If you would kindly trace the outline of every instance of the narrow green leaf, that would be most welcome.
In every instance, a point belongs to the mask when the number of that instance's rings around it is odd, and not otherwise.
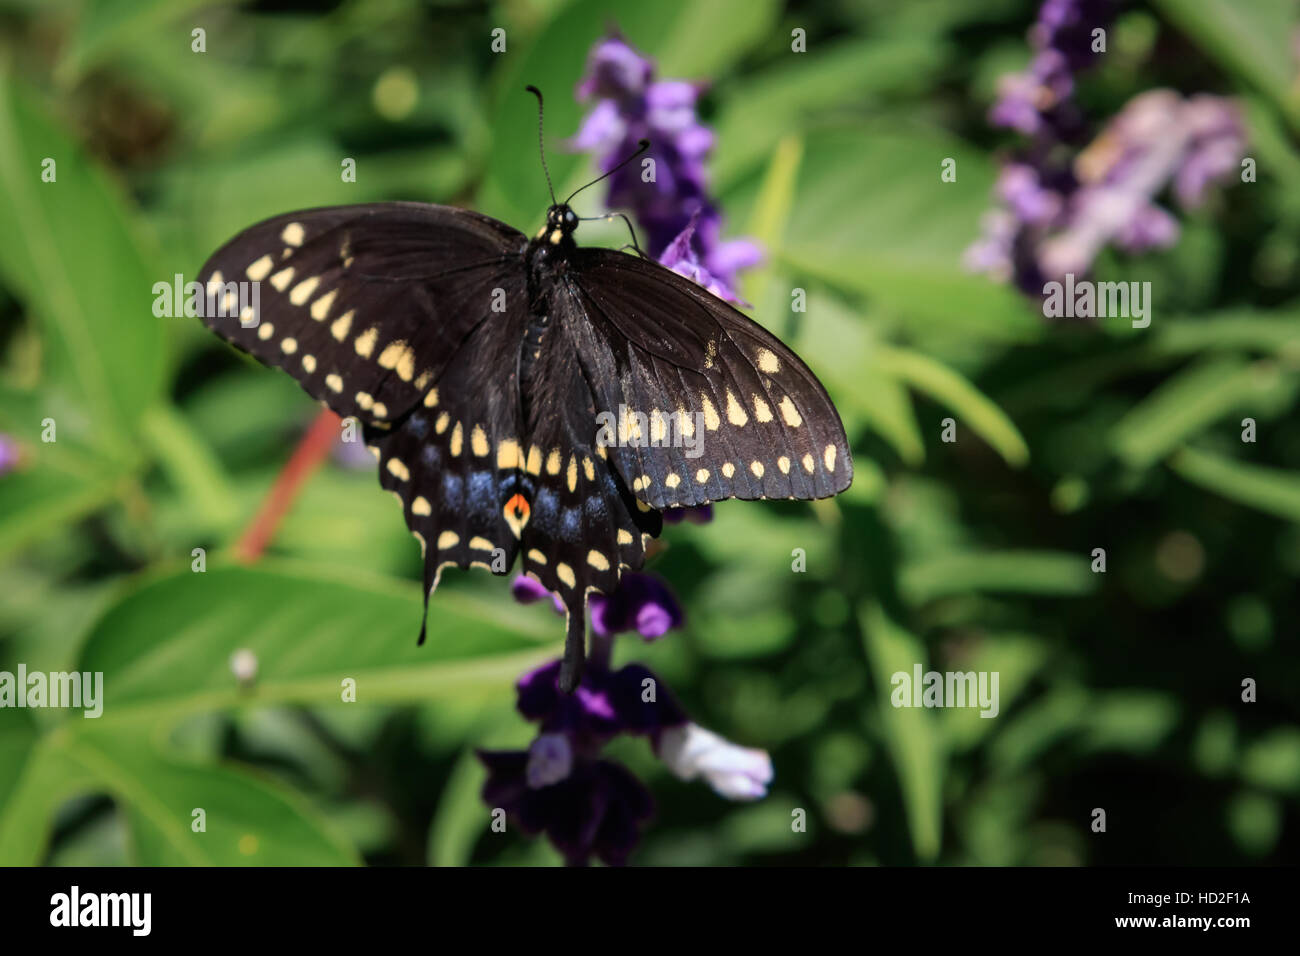
[[[1091,592],[1097,583],[1086,558],[1053,551],[1014,551],[947,552],[911,561],[901,568],[899,578],[900,590],[911,604],[921,604],[940,597],[981,591],[1062,596],[1078,596]]]
[[[881,367],[911,385],[923,391],[961,416],[962,421],[979,435],[1013,467],[1023,467],[1029,461],[1029,450],[1020,432],[1002,410],[956,371],[918,352],[883,345],[878,348],[878,361]]]
[[[1268,401],[1270,394],[1293,387],[1292,376],[1284,375],[1275,363],[1251,362],[1238,355],[1210,357],[1166,379],[1155,393],[1138,405],[1114,426],[1110,439],[1118,455],[1132,468],[1147,467],[1164,457],[1184,441],[1235,410],[1244,410]]]
[[[1173,455],[1168,464],[1174,471],[1190,482],[1238,503],[1291,521],[1300,522],[1300,474],[1230,459],[1192,448],[1184,448]]]
[[[878,605],[870,604],[859,611],[867,657],[871,668],[886,745],[899,778],[914,851],[921,862],[931,862],[938,856],[942,839],[942,799],[946,757],[939,722],[925,708],[895,707],[891,704],[892,676],[899,672],[912,675],[915,663],[926,669],[927,655],[923,643],[891,621]]]

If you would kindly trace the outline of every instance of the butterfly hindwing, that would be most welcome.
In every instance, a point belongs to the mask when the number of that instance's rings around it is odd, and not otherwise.
[[[219,314],[204,309],[204,322],[221,336],[265,364],[285,369],[313,396],[343,416],[382,426],[396,420],[425,397],[468,334],[502,302],[525,307],[524,235],[492,219],[450,207],[411,203],[381,203],[308,210],[276,216],[244,231],[211,256],[198,277]]]
[[[635,495],[655,508],[696,505],[728,498],[825,498],[844,490],[852,481],[852,462],[840,418],[821,384],[793,352],[762,327],[681,275],[636,257],[607,250],[579,248],[572,255],[571,307],[589,319],[594,336],[605,341],[617,367],[615,373],[595,372],[597,404],[616,422],[616,444],[608,454]]]

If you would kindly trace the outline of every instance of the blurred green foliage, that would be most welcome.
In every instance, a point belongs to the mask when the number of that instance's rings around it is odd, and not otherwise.
[[[681,592],[688,627],[649,647],[625,638],[616,653],[654,666],[704,726],[772,753],[777,779],[766,801],[739,807],[670,777],[639,740],[613,748],[654,788],[660,811],[636,860],[656,864],[1021,864],[1278,862],[1296,858],[1299,818],[1300,338],[1300,107],[1290,5],[1282,0],[1164,0],[1128,6],[1113,30],[1112,52],[1080,92],[1096,122],[1154,85],[1235,95],[1246,109],[1259,182],[1230,184],[1168,253],[1103,259],[1098,278],[1151,280],[1156,300],[1151,328],[1049,326],[1018,294],[960,269],[1008,141],[983,123],[998,74],[1025,62],[1029,0],[623,2],[516,0],[481,5],[403,0],[226,3],[168,0],[0,0],[0,429],[23,444],[24,466],[0,480],[0,669],[105,671],[105,713],[0,709],[0,863],[556,863],[545,844],[488,832],[473,747],[524,745],[532,731],[513,711],[512,679],[556,650],[562,630],[546,608],[516,608],[487,574],[448,575],[431,606],[431,641],[417,649],[419,552],[372,473],[330,465],[306,487],[262,563],[241,569],[226,556],[316,409],[289,379],[240,360],[193,320],[153,317],[152,283],[194,274],[209,252],[240,228],[293,207],[411,198],[471,206],[531,232],[546,207],[529,82],[545,90],[556,190],[581,184],[592,166],[561,148],[582,115],[571,94],[591,43],[611,24],[659,62],[661,75],[710,81],[704,110],[719,134],[713,178],[733,233],[760,237],[770,256],[744,287],[755,317],[796,346],[837,399],[855,449],[856,485],[833,503],[722,504],[712,525],[673,527],[655,568]],[[923,667],[1000,672],[1000,714],[892,708],[889,676]],[[239,647],[258,656],[257,686],[241,690],[228,663]],[[583,241],[620,245],[620,234],[592,225]],[[1107,809],[1108,833],[1089,832],[1092,808]],[[790,53],[792,28],[807,30],[808,53]],[[1259,680],[1259,702],[1240,702],[1245,677]],[[57,158],[57,185],[40,181],[43,158]],[[790,312],[793,287],[807,289],[807,314]],[[358,704],[340,703],[342,679],[356,680]],[[940,182],[943,158],[957,159],[958,182]],[[191,572],[192,548],[208,549],[207,572]],[[357,182],[340,181],[341,158],[356,158]],[[1258,421],[1257,443],[1239,440],[1244,417]],[[493,28],[506,29],[507,53],[490,52]],[[791,832],[794,809],[807,810],[808,832]],[[57,421],[57,443],[40,441],[44,419]],[[206,30],[206,53],[191,52],[193,28]],[[192,832],[193,808],[206,809],[207,832]],[[795,548],[807,552],[807,573],[790,571]],[[1096,547],[1108,553],[1104,575],[1089,568]],[[939,441],[950,416],[959,440]]]

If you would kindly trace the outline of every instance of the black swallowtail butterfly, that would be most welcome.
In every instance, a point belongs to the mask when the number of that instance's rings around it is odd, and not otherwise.
[[[497,548],[561,598],[569,613],[562,686],[576,687],[584,654],[587,593],[613,591],[623,570],[642,566],[648,540],[661,532],[660,510],[734,498],[821,499],[850,486],[853,466],[841,421],[823,387],[800,359],[770,333],[687,278],[637,255],[574,244],[578,219],[566,202],[551,205],[546,224],[533,239],[498,221],[457,207],[397,202],[319,208],[276,216],[244,230],[206,261],[198,281],[223,308],[205,310],[204,322],[235,347],[294,376],[308,393],[343,417],[355,416],[380,463],[380,484],[400,497],[407,525],[423,547],[425,607],[447,565],[488,567]],[[235,282],[257,282],[261,309],[238,308]]]

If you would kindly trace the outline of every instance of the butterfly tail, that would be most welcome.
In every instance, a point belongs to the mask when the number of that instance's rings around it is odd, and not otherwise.
[[[586,638],[585,608],[580,605],[576,608],[570,607],[567,615],[566,638],[559,679],[559,688],[563,693],[570,694],[576,689],[581,679],[586,652]]]

